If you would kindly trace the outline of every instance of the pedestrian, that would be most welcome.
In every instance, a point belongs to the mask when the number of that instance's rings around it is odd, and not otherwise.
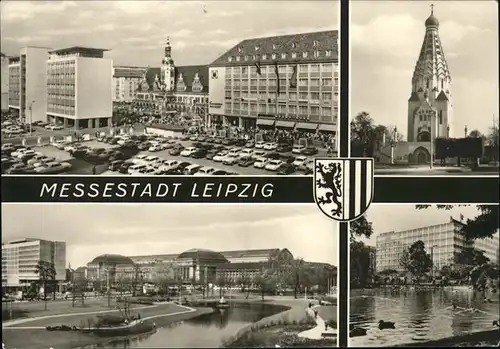
[[[317,319],[318,315],[318,310],[316,309],[314,309],[314,318]]]
[[[94,165],[92,169],[92,174],[95,175],[96,175],[96,166]]]

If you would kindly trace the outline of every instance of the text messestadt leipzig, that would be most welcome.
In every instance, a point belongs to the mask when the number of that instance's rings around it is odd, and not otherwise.
[[[42,184],[40,192],[40,197],[62,198],[142,198],[146,197],[157,198],[174,198],[187,195],[192,198],[216,198],[231,197],[246,198],[261,197],[268,198],[272,196],[274,188],[272,183],[261,184],[257,183],[193,183],[189,184],[179,183],[136,183],[132,182],[126,183],[65,183],[57,182],[59,183]]]

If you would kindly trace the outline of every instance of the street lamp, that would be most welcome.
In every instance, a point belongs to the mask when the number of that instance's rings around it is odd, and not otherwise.
[[[431,272],[432,270],[432,278],[434,278],[434,248],[439,246],[437,245],[432,245],[431,248],[431,260],[433,264],[432,267]]]
[[[31,137],[32,133],[32,106],[35,102],[35,100],[33,100],[33,102],[32,100],[28,106],[29,111],[30,111],[29,128],[29,133]]]

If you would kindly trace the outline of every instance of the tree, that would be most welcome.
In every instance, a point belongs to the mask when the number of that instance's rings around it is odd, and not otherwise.
[[[373,276],[373,272],[370,268],[370,252],[368,247],[362,242],[355,241],[351,241],[350,246],[350,279],[351,287],[365,287],[368,282]]]
[[[255,277],[255,284],[259,290],[261,294],[262,302],[264,299],[264,297],[267,292],[267,294],[271,293],[275,293],[277,286],[275,275],[270,271],[266,270],[259,274]]]
[[[411,259],[410,254],[408,249],[404,249],[401,254],[399,258],[399,264],[403,269],[406,272],[410,271],[411,267],[412,260]]]
[[[476,130],[472,130],[471,132],[470,130],[468,137],[473,138],[485,138],[485,137],[480,131]]]
[[[158,288],[159,294],[169,294],[170,285],[171,287],[175,282],[175,272],[172,264],[165,262],[161,262],[156,265],[155,270],[153,277],[153,282]]]
[[[471,241],[484,238],[491,237],[496,234],[499,228],[499,205],[476,205],[479,214],[474,219],[467,219],[465,223],[461,226],[460,230],[466,240]],[[468,206],[466,205],[435,205],[439,209],[450,210],[459,206]],[[416,205],[416,209],[427,209],[433,205]]]
[[[351,242],[356,240],[356,238],[362,237],[366,238],[370,238],[370,237],[373,233],[373,228],[372,223],[368,221],[366,215],[364,215],[359,218],[351,222],[350,223],[350,238]]]
[[[351,142],[351,146],[356,156],[363,156],[372,154],[373,150],[374,128],[375,130],[374,122],[369,113],[365,112],[361,112],[354,117],[350,124]]]
[[[467,247],[462,250],[454,256],[454,263],[467,266],[473,266],[471,267],[479,266],[485,264],[489,262],[489,258],[484,255],[483,251],[478,250],[472,247]]]
[[[414,275],[419,277],[429,272],[433,266],[433,262],[429,254],[426,253],[424,241],[418,240],[410,246],[408,250],[410,259],[410,262],[408,270]]]
[[[87,289],[89,282],[88,278],[82,277],[78,277],[73,280],[72,289],[72,307],[76,307],[75,306],[76,301],[79,297],[81,301],[81,305],[84,306],[85,302],[85,293]]]
[[[243,273],[237,281],[241,288],[241,293],[242,291],[245,295],[245,299],[248,299],[250,294],[251,288],[253,281],[251,277],[247,273]]]
[[[35,273],[38,275],[40,283],[42,283],[43,287],[44,295],[45,306],[45,310],[47,310],[47,286],[49,282],[55,280],[56,273],[54,264],[49,262],[43,261],[39,261],[35,267]]]
[[[120,292],[120,296],[122,296],[124,292],[130,291],[134,284],[132,279],[122,274],[117,277],[115,282],[115,286],[118,292]]]
[[[141,290],[141,294],[142,293],[143,283],[143,274],[139,264],[134,264],[134,276],[133,276],[131,285],[132,291],[132,296],[136,296],[137,286],[140,286]]]
[[[224,273],[220,273],[217,278],[216,283],[219,288],[220,296],[221,299],[224,295],[224,292],[229,283],[229,281],[226,277],[226,274]]]

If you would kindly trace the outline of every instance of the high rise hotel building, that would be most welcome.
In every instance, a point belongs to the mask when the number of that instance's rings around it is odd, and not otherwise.
[[[97,128],[111,125],[112,107],[112,79],[113,69],[112,60],[103,58],[105,50],[101,49],[78,47],[56,50],[38,47],[26,47],[21,50],[21,55],[10,59],[9,68],[9,108],[18,110],[21,119],[27,122],[47,121],[67,127],[82,128]]]
[[[209,122],[213,122],[246,128],[278,128],[294,130],[336,132],[339,95],[338,38],[338,31],[326,31],[310,33],[250,39],[242,41],[214,61],[209,68]]]
[[[29,285],[33,282],[37,282],[41,277],[36,271],[37,262],[44,261],[53,264],[56,272],[55,281],[64,281],[66,278],[66,243],[59,241],[52,241],[26,238],[2,243],[2,288],[11,290]]]
[[[434,264],[434,269],[440,269],[444,266],[453,266],[455,262],[455,255],[459,254],[464,248],[473,247],[482,251],[487,258],[493,263],[499,263],[499,236],[498,232],[493,238],[480,239],[471,244],[466,241],[460,231],[463,223],[450,218],[450,221],[446,223],[423,227],[397,232],[394,231],[382,233],[377,237],[376,246],[376,272],[391,269],[391,270],[404,271],[399,262],[402,252],[409,247],[415,242],[420,240],[424,242],[425,246],[426,252],[430,254]]]

